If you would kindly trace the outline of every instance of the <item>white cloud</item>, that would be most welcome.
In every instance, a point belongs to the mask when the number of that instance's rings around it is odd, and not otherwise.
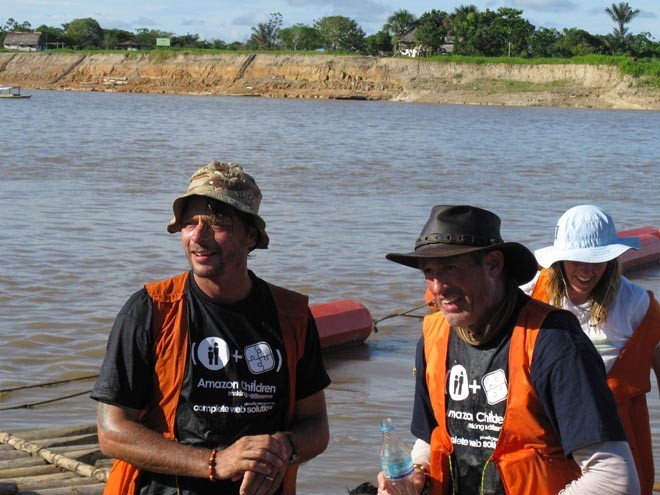
[[[140,17],[130,22],[135,26],[140,27],[155,26],[159,25],[159,22],[152,18],[148,17]]]
[[[652,19],[657,19],[658,15],[656,13],[647,11],[640,8],[640,12],[638,16],[639,18]]]
[[[186,26],[205,26],[206,22],[203,20],[199,19],[187,18],[189,19],[184,19],[181,21],[181,25]]]
[[[577,7],[576,3],[570,0],[516,0],[512,3],[517,7],[524,10],[526,8],[533,10],[553,12],[558,11],[568,11],[573,10]]]

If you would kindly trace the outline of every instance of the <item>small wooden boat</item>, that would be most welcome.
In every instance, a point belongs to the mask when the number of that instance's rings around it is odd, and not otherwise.
[[[21,94],[21,90],[20,86],[0,86],[0,98],[15,99],[26,99],[31,97],[33,95],[27,95]]]

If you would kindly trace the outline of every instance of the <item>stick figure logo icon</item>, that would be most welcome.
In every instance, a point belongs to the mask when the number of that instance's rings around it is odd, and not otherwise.
[[[228,362],[230,355],[228,346],[224,340],[216,337],[208,337],[199,343],[196,354],[197,362],[210,370],[216,371],[224,368]]]

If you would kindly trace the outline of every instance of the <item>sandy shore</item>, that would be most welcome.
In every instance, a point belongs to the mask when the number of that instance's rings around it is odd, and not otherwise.
[[[610,109],[660,110],[660,89],[650,89],[639,86],[633,78],[620,74],[618,68],[611,66],[561,64],[533,65],[443,63],[416,59],[313,55],[257,54],[242,53],[194,54],[124,52],[107,54],[0,53],[0,84],[19,85],[27,89],[46,89],[185,94],[244,95],[267,97],[377,100],[451,104],[566,107]]]

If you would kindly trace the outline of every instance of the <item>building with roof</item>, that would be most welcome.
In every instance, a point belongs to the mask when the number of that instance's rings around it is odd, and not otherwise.
[[[395,53],[407,56],[415,57],[424,55],[428,56],[436,53],[441,54],[450,54],[454,52],[455,36],[447,36],[443,37],[443,42],[435,51],[431,46],[426,46],[417,41],[415,36],[418,27],[414,27],[414,28],[403,34],[397,41]]]
[[[133,40],[129,40],[127,41],[119,42],[115,44],[115,49],[130,50],[128,51],[140,50],[143,48],[141,43],[138,42]]]
[[[8,50],[27,51],[40,51],[44,50],[43,36],[41,32],[8,32],[5,36],[3,47]]]

